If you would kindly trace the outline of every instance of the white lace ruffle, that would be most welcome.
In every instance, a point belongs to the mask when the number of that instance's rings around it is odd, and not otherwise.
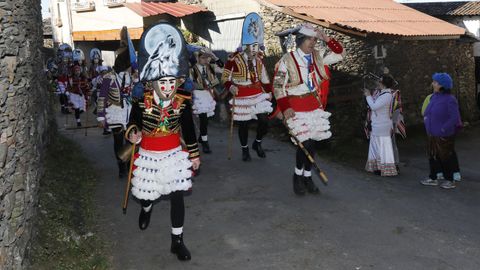
[[[316,110],[308,112],[295,112],[295,117],[287,120],[288,125],[298,139],[302,142],[310,139],[318,141],[324,140],[329,138],[333,135],[330,131],[330,123],[328,119],[331,115],[331,113],[324,111],[320,109],[316,109]]]
[[[150,151],[140,148],[139,152],[140,156],[136,159],[134,164],[138,167],[133,171],[132,186],[132,194],[139,199],[152,200],[157,200],[160,196],[169,194],[176,191],[185,191],[191,188],[192,184],[191,181],[192,173],[190,169],[192,165],[188,157],[188,153],[182,151],[181,146],[174,149],[166,151]]]
[[[272,104],[268,99],[270,98],[270,94],[264,93],[254,95],[245,97],[236,97],[235,101],[235,105],[233,109],[234,111],[234,121],[246,121],[254,119],[257,119],[257,114],[266,113],[270,113],[273,111]],[[230,103],[232,106],[233,100],[229,100]]]
[[[86,107],[86,103],[84,97],[77,94],[71,93],[68,94],[68,95],[70,103],[72,103],[74,109],[80,109],[85,111],[86,110],[85,105]]]
[[[206,113],[208,117],[210,117],[214,115],[214,114],[216,103],[212,96],[208,90],[194,90],[193,93],[193,113],[198,115],[199,114]]]
[[[121,125],[125,128],[128,122],[129,117],[131,109],[131,107],[128,103],[128,102],[124,100],[124,106],[122,109],[120,106],[114,105],[113,104],[106,108],[105,111],[106,115],[105,116],[106,121],[109,126],[120,125]]]

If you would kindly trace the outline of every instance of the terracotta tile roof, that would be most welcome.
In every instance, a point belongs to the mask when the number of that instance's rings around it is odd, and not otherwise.
[[[413,37],[432,36],[456,37],[465,33],[465,29],[446,22],[390,0],[263,0],[282,9],[282,11],[290,15],[329,27],[334,29],[338,27],[366,34],[370,33]]]
[[[128,3],[122,4],[126,7],[130,9],[142,17],[146,17],[163,14],[168,14],[172,16],[180,18],[189,15],[200,12],[207,12],[208,10],[202,7],[193,5],[189,5],[177,2],[173,3],[169,2],[168,3],[154,2],[137,2],[135,3]]]

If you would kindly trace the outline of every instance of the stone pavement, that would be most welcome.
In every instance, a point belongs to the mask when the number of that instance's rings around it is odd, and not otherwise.
[[[186,198],[185,242],[193,254],[191,262],[180,262],[169,252],[170,240],[169,201],[162,201],[154,205],[150,227],[140,232],[137,223],[140,206],[131,196],[126,216],[121,208],[126,179],[118,179],[113,152],[113,140],[111,136],[103,136],[100,129],[89,129],[88,136],[84,137],[84,130],[62,131],[66,136],[80,141],[84,150],[98,171],[98,189],[97,196],[99,229],[110,243],[114,269],[283,269],[398,269],[403,270],[426,269],[456,269],[473,270],[480,269],[480,174],[478,157],[480,128],[459,139],[457,148],[464,179],[456,190],[449,190],[421,186],[418,181],[428,174],[428,164],[419,142],[400,158],[407,162],[399,177],[383,178],[366,173],[360,168],[352,168],[316,158],[331,180],[327,188],[315,179],[321,189],[321,195],[294,196],[292,189],[292,176],[295,150],[292,145],[268,137],[263,141],[268,157],[260,160],[252,151],[252,162],[243,163],[235,131],[233,157],[231,161],[226,160],[228,136],[227,127],[211,124],[209,136],[213,154],[202,156],[201,174],[195,178],[193,194]],[[62,116],[59,121],[61,131],[65,121]]]

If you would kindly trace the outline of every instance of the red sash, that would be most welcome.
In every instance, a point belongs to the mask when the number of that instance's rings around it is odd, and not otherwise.
[[[237,86],[239,90],[237,96],[238,97],[243,97],[255,95],[263,93],[263,91],[262,86],[260,82],[256,82],[256,83],[249,85],[246,86],[238,85]]]
[[[142,140],[140,145],[142,149],[153,151],[165,151],[173,149],[181,145],[180,141],[180,137],[178,133],[173,133],[173,134],[165,136],[158,137],[148,136],[144,136],[143,135]]]
[[[314,94],[308,94],[310,95],[302,96],[288,96],[288,99],[290,107],[291,108],[296,112],[306,112],[313,111],[313,110],[321,108],[321,106],[318,101]]]

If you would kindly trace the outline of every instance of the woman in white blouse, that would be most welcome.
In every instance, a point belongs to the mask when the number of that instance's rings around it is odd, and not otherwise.
[[[392,92],[391,88],[394,83],[392,76],[384,75],[378,83],[378,89],[372,97],[370,90],[364,88],[364,95],[366,96],[366,100],[371,111],[371,124],[372,130],[370,136],[370,140],[368,158],[365,169],[369,172],[373,172],[382,176],[394,176],[398,174],[395,164],[395,160],[394,155],[391,136],[393,127],[391,118]]]

